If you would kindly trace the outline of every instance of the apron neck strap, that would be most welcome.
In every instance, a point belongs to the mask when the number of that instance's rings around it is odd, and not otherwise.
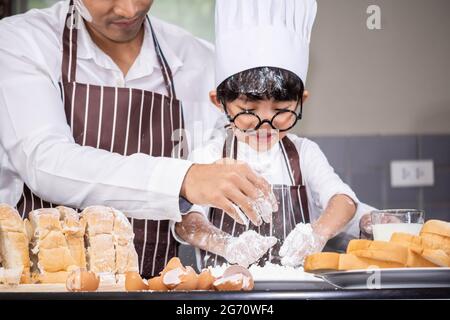
[[[69,4],[69,10],[66,17],[63,34],[63,48],[62,71],[62,79],[65,83],[77,81],[76,80],[77,52],[78,28],[82,18],[76,11],[73,0],[71,0]],[[147,15],[147,20],[149,24],[158,61],[164,80],[168,95],[171,98],[176,99],[176,95],[174,85],[172,72],[162,51],[151,23],[149,18]]]
[[[237,151],[238,143],[237,138],[234,134],[232,129],[228,126],[226,129],[226,139],[223,148],[223,152],[222,157],[225,158],[231,158],[235,160],[237,160]]]
[[[294,143],[286,135],[279,143],[282,151],[284,160],[287,167],[292,185],[304,185],[302,174],[300,168],[300,160],[299,153]],[[227,134],[222,153],[223,158],[232,158],[235,160],[237,160],[238,141],[231,128],[227,128]]]
[[[75,8],[73,0],[71,0],[69,4],[69,10],[66,16],[64,27],[62,43],[63,43],[62,75],[62,79],[63,83],[73,82],[76,78],[77,47],[77,36],[78,34],[77,23],[78,25],[77,16],[75,13]]]
[[[164,80],[165,84],[168,94],[169,97],[176,99],[176,95],[174,86],[173,75],[168,63],[162,51],[158,41],[149,17],[147,16],[148,23],[149,23],[152,34],[152,36],[158,60]]]
[[[288,138],[287,134],[279,143],[288,169],[292,185],[304,185],[302,174],[300,168],[300,160],[299,153],[294,143]]]

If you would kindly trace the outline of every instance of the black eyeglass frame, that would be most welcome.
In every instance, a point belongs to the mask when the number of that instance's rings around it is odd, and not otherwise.
[[[274,114],[271,120],[267,119],[262,120],[257,114],[252,111],[245,110],[240,112],[233,117],[229,114],[225,102],[221,101],[224,111],[228,119],[236,128],[242,132],[255,131],[259,129],[264,123],[268,123],[274,130],[278,130],[280,132],[284,132],[288,131],[294,127],[302,118],[303,104],[303,100],[301,95],[296,104],[296,110],[299,104],[300,106],[300,111],[298,114],[294,111],[290,110],[281,110]],[[244,130],[235,125],[235,121],[237,117],[244,114],[254,115],[259,121],[258,125],[254,129],[250,129]],[[287,112],[291,113],[295,115],[295,120],[293,124],[289,128],[285,129],[278,129],[273,125],[273,121],[277,116]]]

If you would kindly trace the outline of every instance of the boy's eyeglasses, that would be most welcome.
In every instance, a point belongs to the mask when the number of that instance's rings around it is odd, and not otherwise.
[[[276,113],[270,120],[266,119],[262,120],[257,114],[252,111],[245,110],[236,114],[233,118],[227,111],[225,103],[222,102],[226,115],[231,123],[238,129],[244,133],[248,131],[258,130],[264,123],[268,123],[272,128],[280,132],[284,132],[289,130],[295,126],[298,121],[302,119],[302,100],[299,101],[300,107],[300,111],[298,114],[294,111],[290,110],[281,110]]]

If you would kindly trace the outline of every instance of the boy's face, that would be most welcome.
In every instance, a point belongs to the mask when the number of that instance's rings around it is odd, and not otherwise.
[[[287,135],[288,131],[281,132],[277,129],[286,129],[291,127],[296,120],[296,115],[298,114],[300,106],[298,100],[285,101],[265,100],[258,100],[254,101],[248,100],[244,95],[235,100],[226,104],[226,110],[231,118],[235,118],[234,125],[235,133],[238,139],[248,144],[254,149],[258,151],[264,151],[269,149],[277,143]],[[224,112],[222,105],[217,99],[216,91],[210,93],[211,101]],[[269,122],[265,122],[256,130],[254,130],[259,123],[258,116],[261,121],[267,120]],[[307,98],[308,92],[304,91],[303,101]],[[271,120],[273,125],[275,129],[269,124]],[[256,115],[244,113],[245,112],[250,112]],[[241,131],[246,129],[246,132]]]

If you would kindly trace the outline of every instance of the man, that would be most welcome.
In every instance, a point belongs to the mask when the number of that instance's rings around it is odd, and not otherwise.
[[[46,10],[36,10],[0,21],[0,201],[15,205],[24,218],[32,209],[60,204],[80,209],[92,205],[106,205],[125,211],[132,221],[136,236],[135,243],[140,259],[141,274],[148,277],[159,272],[170,257],[176,255],[176,246],[170,232],[169,220],[181,221],[180,200],[182,196],[193,204],[208,204],[222,209],[238,220],[241,208],[252,222],[258,221],[259,211],[251,203],[260,193],[269,194],[269,187],[266,181],[254,173],[247,165],[235,162],[227,164],[195,165],[181,158],[187,154],[182,147],[180,132],[184,129],[191,134],[198,123],[211,132],[221,115],[207,105],[208,91],[214,82],[212,46],[175,27],[147,15],[153,0],[115,0],[105,1],[87,0],[61,1]]]

